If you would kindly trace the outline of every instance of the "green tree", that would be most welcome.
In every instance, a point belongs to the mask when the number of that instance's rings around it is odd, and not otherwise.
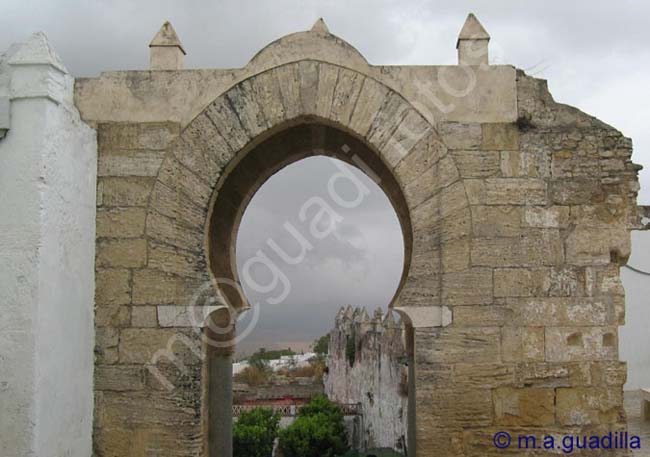
[[[329,350],[329,344],[330,336],[331,335],[327,334],[315,340],[312,346],[313,351],[320,356],[321,355],[327,355]]]
[[[284,457],[333,457],[342,455],[348,451],[347,436],[343,415],[339,407],[331,402],[324,395],[313,397],[309,404],[301,408],[297,419],[289,427],[279,432],[279,447]]]
[[[257,408],[242,413],[233,427],[233,457],[272,457],[274,441],[278,434],[279,424],[281,417],[280,413],[274,413],[271,408]]]

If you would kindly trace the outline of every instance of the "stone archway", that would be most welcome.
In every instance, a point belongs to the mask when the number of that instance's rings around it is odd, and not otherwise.
[[[449,321],[443,305],[442,271],[462,271],[469,266],[469,244],[470,210],[463,183],[454,161],[431,124],[398,93],[372,78],[350,69],[323,62],[307,60],[282,65],[244,80],[221,95],[189,124],[169,149],[157,175],[147,210],[146,233],[149,244],[148,265],[171,271],[187,283],[177,287],[185,289],[207,282],[218,283],[223,279],[237,282],[234,252],[236,230],[245,207],[257,188],[270,176],[285,165],[309,155],[324,154],[344,160],[379,178],[380,185],[393,204],[399,217],[405,239],[405,264],[401,282],[391,306],[403,314],[413,328],[441,326]],[[247,309],[246,301],[227,287],[216,286],[236,310]]]

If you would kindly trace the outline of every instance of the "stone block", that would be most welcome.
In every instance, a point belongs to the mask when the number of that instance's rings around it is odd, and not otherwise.
[[[570,367],[566,364],[530,362],[517,364],[515,373],[516,383],[519,387],[533,387],[537,388],[544,387],[550,388],[567,387],[573,384]]]
[[[478,238],[473,241],[471,255],[472,265],[477,266],[504,267],[546,266],[559,265],[564,261],[564,252],[559,231],[555,230],[540,230],[535,232],[530,231],[518,238],[513,237],[491,238]]]
[[[428,170],[446,154],[446,149],[443,143],[438,140],[436,135],[431,133],[420,140],[411,150],[408,155],[398,163],[394,170],[396,177],[403,186],[407,185],[422,173]]]
[[[163,161],[164,152],[158,151],[126,151],[118,154],[100,154],[98,158],[98,177],[155,177]]]
[[[508,387],[504,387],[493,390],[493,397],[495,412],[495,424],[505,426],[546,426],[554,424],[555,418],[555,394],[553,389],[528,388],[524,389],[517,389]]]
[[[472,218],[472,224],[474,236],[490,238],[495,237],[512,237],[521,235],[521,217],[522,211],[521,207],[513,206],[471,206]]]
[[[594,362],[590,364],[591,376],[593,385],[598,386],[612,386],[621,387],[627,382],[627,363],[618,361],[605,361],[603,362]]]
[[[464,388],[480,389],[501,387],[514,384],[515,380],[515,368],[513,364],[493,363],[476,363],[470,364],[461,363],[454,365],[452,378],[447,385],[452,385]],[[419,366],[418,368],[418,376],[419,374]]]
[[[509,307],[496,305],[476,305],[472,306],[454,306],[452,310],[453,314],[453,324],[462,327],[477,326],[502,326],[512,321],[514,314],[513,310]]]
[[[615,320],[610,303],[601,299],[577,297],[533,297],[508,300],[508,304],[514,309],[515,315],[512,321],[514,325],[545,326],[588,326],[614,324]]]
[[[131,301],[131,284],[130,286],[131,271],[124,269],[98,269],[96,272],[96,280],[95,301],[97,305],[118,305],[129,304]]]
[[[487,426],[493,421],[493,409],[490,391],[486,389],[458,389],[421,389],[417,391],[418,417],[418,427],[426,428],[427,422],[445,427]]]
[[[149,252],[149,261],[148,266],[153,269],[159,270],[163,272],[184,277],[197,278],[202,278],[205,274],[203,253],[187,251],[162,244],[152,243]]]
[[[501,330],[501,355],[504,362],[521,362],[544,361],[544,327],[503,327]]]
[[[257,136],[268,129],[270,126],[258,101],[255,96],[255,92],[252,87],[250,81],[243,81],[232,88],[225,94],[245,131],[249,134],[251,138]]]
[[[136,268],[146,265],[147,249],[147,243],[145,239],[109,239],[103,240],[97,242],[97,254],[96,263],[97,267],[113,267]]]
[[[545,343],[546,361],[553,362],[592,361],[616,360],[618,356],[617,327],[599,327],[547,327],[545,331]]]
[[[189,305],[191,301],[194,291],[198,288],[199,284],[186,278],[168,274],[157,270],[145,269],[134,271],[133,280],[133,303],[139,305],[148,304],[152,305],[171,304],[182,304]]]
[[[134,306],[131,310],[131,326],[135,328],[144,327],[158,327],[157,310],[155,306]]]
[[[119,207],[146,206],[148,203],[148,199],[153,186],[154,178],[110,177],[99,178],[98,187],[98,201],[100,206],[111,207]]]
[[[144,389],[144,375],[143,371],[144,367],[140,365],[136,366],[111,365],[107,366],[100,365],[95,367],[95,373],[94,377],[95,385],[95,390],[100,391],[136,391]]]
[[[98,306],[95,310],[95,327],[109,327],[120,328],[129,326],[131,321],[130,306],[125,306],[114,305],[112,306]]]
[[[173,219],[154,211],[149,211],[146,217],[147,234],[150,240],[174,246],[186,250],[194,252],[201,250],[204,244],[204,232],[199,229],[189,227],[180,223],[177,219]]]
[[[515,151],[519,149],[519,130],[517,124],[513,123],[485,123],[481,125],[482,129],[482,136],[481,149],[488,150],[495,150],[499,151],[504,150],[508,150]]]
[[[459,327],[452,326],[441,329],[416,331],[416,351],[417,363],[488,363],[500,361],[500,329],[496,327]]]
[[[551,202],[558,205],[579,205],[598,202],[604,200],[604,195],[599,181],[594,179],[574,178],[573,179],[557,180],[552,181],[549,188]]]
[[[484,197],[484,203],[490,205],[546,205],[548,200],[547,197],[547,186],[545,181],[541,179],[529,178],[485,178]]]
[[[339,68],[338,78],[336,86],[332,97],[331,114],[332,119],[344,125],[348,125],[350,121],[354,107],[358,99],[363,83],[364,77],[358,73],[344,68]]]
[[[494,293],[495,297],[523,297],[542,296],[547,295],[550,284],[550,269],[546,268],[498,268],[494,270]]]
[[[439,133],[447,148],[460,150],[477,149],[480,147],[482,139],[482,130],[480,124],[466,124],[451,122],[447,122],[439,124]]]
[[[500,151],[500,172],[503,177],[545,177],[545,175],[540,172],[540,166],[538,157],[534,154],[526,151]]]
[[[353,111],[349,127],[360,134],[365,136],[369,130],[377,114],[383,105],[388,94],[388,89],[383,85],[378,83],[370,78],[365,78],[358,101]]]
[[[443,287],[442,294],[443,302],[447,305],[488,304],[493,302],[493,277],[491,269],[473,269],[465,272],[447,273],[443,273],[442,286]]]
[[[537,207],[532,206],[524,208],[522,220],[522,226],[536,228],[566,228],[569,222],[570,207],[566,206]]]
[[[157,212],[186,226],[191,227],[202,227],[205,223],[207,214],[205,208],[201,208],[197,206],[179,189],[172,189],[160,182],[156,182],[153,188],[150,199],[150,206],[156,208]]]
[[[460,173],[463,178],[478,178],[498,176],[500,173],[500,155],[498,151],[470,150],[460,150],[452,152],[452,155]]]
[[[138,238],[144,235],[146,210],[145,208],[118,208],[104,209],[100,208],[97,212],[96,219],[96,236],[99,238]]]
[[[231,103],[227,97],[219,97],[213,103],[209,105],[205,112],[212,122],[219,127],[219,131],[229,146],[232,151],[240,151],[251,139],[241,122]]]
[[[98,126],[98,144],[100,151],[139,150],[163,150],[168,146],[171,141],[177,137],[180,131],[179,123],[103,123]]]
[[[184,335],[172,329],[129,328],[122,330],[119,341],[119,359],[121,364],[144,364],[155,363],[154,355],[159,351],[165,351],[175,347],[177,343],[181,349],[187,349],[187,346],[182,343]],[[176,348],[171,351],[175,352]]]
[[[459,240],[447,241],[440,247],[442,260],[442,271],[445,273],[456,273],[465,271],[469,269],[470,252],[469,243],[469,239],[461,239]]]
[[[617,259],[625,259],[629,257],[631,250],[629,231],[623,226],[610,226],[602,224],[597,226],[576,226],[568,235],[565,242],[565,246],[567,258],[567,262],[573,265],[585,266],[592,265],[608,265],[612,260],[612,254]]]
[[[616,423],[623,414],[623,403],[622,390],[613,388],[583,387],[576,388],[561,388],[557,389],[556,407],[557,409],[557,420],[559,424],[568,426],[575,425],[583,426]]]

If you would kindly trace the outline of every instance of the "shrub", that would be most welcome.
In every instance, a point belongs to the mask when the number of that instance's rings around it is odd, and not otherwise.
[[[288,427],[279,433],[279,447],[284,457],[333,457],[341,455],[348,451],[347,436],[342,413],[340,408],[321,395],[316,397],[307,405],[301,408],[297,419]]]
[[[233,377],[235,381],[244,383],[250,386],[258,386],[267,382],[271,375],[271,371],[269,369],[262,367],[250,366],[245,368],[240,372]]]
[[[250,411],[242,413],[233,427],[233,457],[271,457],[275,439],[278,433],[280,419],[281,417],[279,413],[274,413],[272,409],[268,408],[256,408]]]

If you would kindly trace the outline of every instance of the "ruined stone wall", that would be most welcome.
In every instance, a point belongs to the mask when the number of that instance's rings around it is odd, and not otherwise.
[[[336,318],[336,323],[330,334],[329,353],[327,361],[328,373],[325,379],[325,394],[332,400],[340,403],[361,404],[362,417],[359,440],[363,449],[376,448],[391,448],[403,452],[406,442],[408,397],[406,371],[406,351],[404,345],[404,328],[396,322],[390,312],[385,319],[380,311],[371,319],[364,309],[349,307],[340,311]]]
[[[598,433],[623,427],[622,388],[627,371],[618,354],[618,327],[624,320],[624,294],[618,271],[629,255],[629,229],[638,226],[636,166],[631,162],[631,142],[615,129],[573,108],[554,103],[543,80],[531,78],[509,66],[377,67],[368,64],[353,48],[327,32],[305,32],[280,39],[261,52],[242,70],[120,72],[78,83],[77,103],[86,119],[97,127],[99,139],[97,239],[95,448],[97,457],[137,455],[152,449],[170,457],[202,454],[201,361],[191,343],[196,339],[187,311],[195,292],[210,280],[212,263],[228,266],[232,245],[209,230],[237,231],[231,213],[212,214],[217,197],[238,208],[259,181],[286,157],[287,144],[330,154],[340,151],[342,139],[384,171],[382,185],[390,181],[397,214],[406,221],[405,240],[412,241],[402,285],[392,305],[414,329],[415,414],[418,457],[497,455],[491,436],[501,430],[539,434]],[[446,92],[439,76],[446,73],[446,80],[461,84],[473,73],[475,85],[466,91]],[[155,353],[168,347],[187,369],[181,371],[172,362],[156,363]],[[284,132],[308,119],[319,126],[306,128],[293,136]],[[153,364],[170,377],[171,391],[149,369]],[[234,185],[225,189],[218,186],[234,176]]]
[[[618,354],[618,328],[625,320],[624,292],[618,271],[629,255],[629,229],[638,225],[636,165],[631,162],[631,141],[614,129],[576,109],[553,102],[544,82],[519,73],[517,78],[518,122],[509,124],[454,124],[441,127],[465,183],[472,215],[471,226],[461,228],[470,232],[467,263],[449,265],[463,272],[443,272],[442,293],[444,303],[452,308],[452,325],[439,329],[416,329],[418,449],[426,449],[417,455],[489,455],[502,453],[492,445],[491,435],[500,430],[524,430],[528,433],[588,434],[623,428],[625,424],[622,391],[627,369]]]

